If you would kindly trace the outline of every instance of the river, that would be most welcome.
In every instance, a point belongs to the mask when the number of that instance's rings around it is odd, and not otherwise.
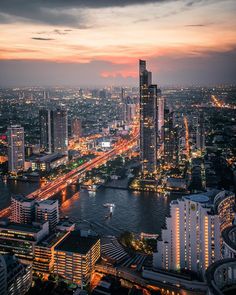
[[[119,234],[119,232],[126,230],[138,233],[142,232],[159,234],[161,233],[161,229],[165,224],[165,217],[169,212],[170,197],[165,197],[149,192],[137,192],[125,190],[105,188],[101,188],[95,193],[91,194],[86,191],[79,191],[77,185],[71,185],[63,192],[53,197],[58,198],[61,204],[61,215],[68,216],[77,221],[81,220],[85,220],[91,223],[95,230],[102,234]],[[10,194],[26,194],[33,191],[38,187],[38,183],[16,182],[12,181],[6,184],[0,181],[0,208],[2,209],[10,204]],[[108,214],[108,209],[103,206],[104,203],[114,203],[115,207],[111,218],[105,218]]]

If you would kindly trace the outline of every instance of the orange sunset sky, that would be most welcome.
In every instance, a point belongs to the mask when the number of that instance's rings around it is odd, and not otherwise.
[[[232,83],[236,82],[236,69],[235,65],[236,55],[236,0],[196,0],[176,1],[166,0],[148,1],[122,0],[118,1],[98,0],[63,0],[0,0],[0,85],[82,85],[137,84],[137,59],[147,59],[157,81],[162,84],[185,84]]]

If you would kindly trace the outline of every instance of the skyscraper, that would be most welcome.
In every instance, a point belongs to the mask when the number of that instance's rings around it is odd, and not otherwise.
[[[164,114],[164,119],[165,117],[163,129],[164,131],[164,164],[167,165],[173,166],[177,166],[178,162],[178,129],[179,128],[175,127],[174,120],[174,113],[169,111],[169,109],[165,109]]]
[[[19,125],[13,125],[9,127],[7,131],[8,135],[8,170],[13,173],[17,173],[19,171],[24,169],[25,158],[24,143],[24,128]]]
[[[140,154],[142,169],[142,173],[145,177],[150,176],[156,172],[157,166],[157,152],[158,130],[158,100],[160,96],[161,91],[157,87],[157,85],[152,85],[152,77],[151,72],[147,71],[146,66],[146,61],[140,60],[139,63],[140,89]]]
[[[68,126],[67,111],[62,109],[51,110],[43,109],[39,111],[40,136],[40,146],[43,151],[50,153],[60,153],[64,154],[67,152],[68,144]]]

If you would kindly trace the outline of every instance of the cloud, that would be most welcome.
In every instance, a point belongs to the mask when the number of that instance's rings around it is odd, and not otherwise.
[[[30,39],[41,41],[51,41],[56,39],[51,38],[37,37],[33,37]]]
[[[90,22],[90,18],[86,16],[86,8],[96,8],[119,7],[123,7],[133,5],[143,5],[153,3],[160,3],[158,4],[173,2],[177,2],[182,3],[187,6],[192,6],[199,3],[203,4],[213,1],[211,0],[198,0],[194,1],[186,0],[146,0],[145,2],[142,0],[46,0],[0,0],[0,23],[23,21],[25,22],[44,23],[52,25],[65,25],[85,29],[92,27],[88,23]],[[223,0],[215,0],[219,2]]]
[[[184,26],[186,27],[205,27],[211,25],[209,23],[207,24],[190,24]]]

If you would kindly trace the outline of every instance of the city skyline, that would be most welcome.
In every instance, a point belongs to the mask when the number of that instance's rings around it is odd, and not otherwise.
[[[141,57],[147,60],[152,68],[154,80],[163,85],[173,84],[177,85],[231,83],[235,82],[235,69],[234,62],[236,55],[236,36],[235,32],[236,24],[234,16],[236,8],[235,1],[230,0],[224,1],[189,1],[146,1],[144,5],[139,1],[85,1],[46,1],[33,1],[30,5],[25,1],[1,1],[0,10],[1,45],[0,50],[0,76],[1,86],[57,86],[101,86],[114,84],[121,85],[135,85],[138,77],[137,60]]]
[[[221,295],[234,294],[236,289],[236,41],[236,0],[0,0],[0,253],[0,295],[176,295]]]

